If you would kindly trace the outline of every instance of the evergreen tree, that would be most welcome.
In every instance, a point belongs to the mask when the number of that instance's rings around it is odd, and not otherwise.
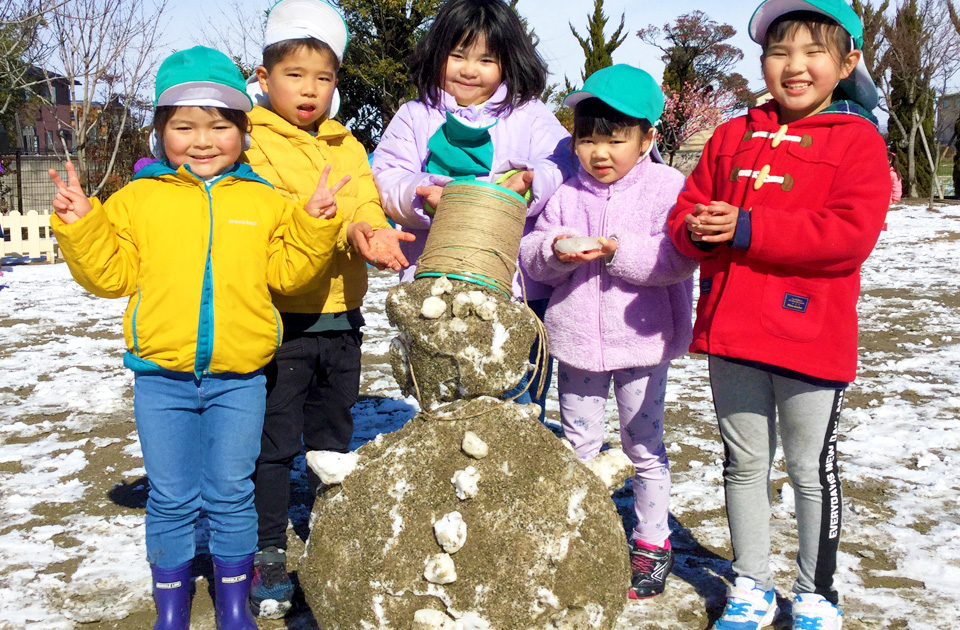
[[[570,22],[569,25],[570,29],[582,48],[585,56],[585,63],[581,78],[584,80],[596,71],[605,67],[612,65],[612,53],[622,44],[626,37],[623,33],[625,18],[625,14],[621,14],[621,21],[618,27],[609,39],[603,33],[608,20],[603,10],[603,0],[594,0],[594,11],[592,16],[588,16],[587,33],[585,37],[581,36]]]
[[[952,176],[955,198],[960,198],[960,114],[954,124],[954,151],[952,171]],[[947,3],[950,20],[958,34],[960,34],[960,16],[952,2],[948,1]]]
[[[960,198],[960,116],[958,116],[954,126],[954,151],[952,171],[952,178],[955,198]]]
[[[572,134],[573,130],[574,109],[564,105],[563,101],[568,94],[576,89],[576,86],[572,84],[568,78],[564,75],[564,83],[562,87],[559,83],[549,84],[540,98],[543,102],[553,107],[555,115],[561,124]]]
[[[353,133],[370,152],[374,149],[382,133],[403,102],[417,97],[416,91],[409,80],[405,61],[443,3],[443,0],[338,0],[338,4],[344,14],[351,36],[339,78],[339,86],[342,102],[338,118],[349,125]]]
[[[852,7],[861,18],[863,23],[863,45],[861,49],[866,67],[875,83],[879,81],[881,58],[880,51],[883,41],[883,31],[887,24],[887,20],[885,14],[889,6],[889,0],[885,0],[875,8],[871,5],[860,0],[852,0]]]
[[[511,9],[515,12],[527,37],[535,48],[539,43],[539,38],[536,34],[534,29],[530,27],[528,19],[520,13],[518,6],[519,0],[510,0],[509,5]]]

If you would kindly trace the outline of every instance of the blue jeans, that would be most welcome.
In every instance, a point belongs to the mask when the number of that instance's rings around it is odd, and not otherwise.
[[[177,567],[195,556],[195,524],[202,507],[208,513],[210,530],[209,547],[212,555],[228,562],[238,561],[255,552],[257,547],[257,523],[252,476],[259,451],[266,399],[265,380],[262,370],[246,375],[231,374],[205,376],[199,381],[191,374],[168,371],[136,374],[134,388],[134,411],[145,467],[150,484],[146,510],[146,541],[148,562],[162,569]]]
[[[541,423],[545,423],[545,405],[546,395],[550,385],[553,368],[553,359],[551,355],[548,359],[545,371],[537,371],[531,383],[531,376],[535,374],[531,371],[524,375],[519,384],[507,393],[504,397],[509,398],[515,395],[530,381],[530,387],[513,401],[519,404],[528,404],[532,402],[540,405],[541,411],[539,417]],[[538,318],[543,321],[549,298],[528,301],[528,305]],[[538,338],[532,346],[529,359],[531,364],[536,364],[540,342]],[[542,393],[536,397],[536,392],[542,382],[544,384]]]

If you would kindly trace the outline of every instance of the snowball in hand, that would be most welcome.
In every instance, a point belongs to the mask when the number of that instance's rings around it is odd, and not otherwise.
[[[600,240],[594,237],[572,237],[558,240],[554,243],[554,249],[559,253],[569,254],[600,249],[602,246]]]

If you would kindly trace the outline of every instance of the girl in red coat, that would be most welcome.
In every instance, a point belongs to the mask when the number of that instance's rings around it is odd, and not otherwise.
[[[725,450],[724,483],[736,578],[716,630],[751,630],[771,624],[778,611],[769,561],[769,477],[779,431],[790,481],[795,493],[799,545],[793,627],[840,630],[841,614],[833,581],[841,522],[841,498],[837,464],[838,419],[846,386],[854,380],[857,363],[857,303],[860,285],[860,268],[876,244],[892,192],[885,146],[871,111],[877,104],[877,92],[861,60],[862,23],[844,0],[766,0],[754,13],[748,31],[763,48],[762,69],[772,101],[722,125],[712,137],[669,219],[669,233],[680,251],[701,260],[700,292],[691,350],[708,354],[711,386]]]

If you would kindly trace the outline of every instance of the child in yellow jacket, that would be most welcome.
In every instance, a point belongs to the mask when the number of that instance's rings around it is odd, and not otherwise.
[[[124,318],[125,364],[134,370],[134,414],[150,488],[146,511],[146,543],[158,616],[154,630],[189,630],[191,567],[195,551],[194,527],[202,505],[210,516],[209,548],[214,562],[217,628],[235,630],[257,630],[247,605],[257,535],[252,476],[259,447],[266,398],[264,369],[282,339],[281,323],[271,303],[271,293],[290,295],[311,288],[314,278],[330,266],[333,244],[341,228],[335,195],[345,182],[327,188],[327,171],[307,201],[297,206],[282,197],[246,165],[239,162],[251,107],[242,76],[226,55],[199,46],[169,56],[157,74],[154,126],[159,161],[140,170],[132,182],[104,202],[85,198],[72,164],[67,163],[68,184],[51,169],[50,174],[58,189],[51,224],[75,280],[100,297],[130,297]]]
[[[360,309],[367,286],[367,263],[398,271],[408,263],[399,249],[398,240],[413,240],[413,236],[391,228],[384,215],[364,148],[343,125],[331,119],[339,100],[336,90],[338,72],[349,35],[342,17],[336,9],[322,0],[281,0],[270,10],[265,28],[263,65],[257,68],[254,91],[258,104],[251,113],[253,146],[245,152],[252,168],[290,199],[297,200],[312,192],[312,182],[327,167],[333,179],[351,178],[338,195],[338,208],[344,220],[329,268],[315,279],[308,293],[292,297],[274,294],[274,302],[283,319],[285,335],[274,361],[267,367],[268,397],[261,449],[255,477],[259,538],[251,600],[253,611],[261,617],[281,618],[290,608],[293,588],[286,571],[285,551],[292,463],[304,445],[309,450],[347,452],[353,433],[352,407],[359,394],[363,318]],[[320,481],[310,469],[307,473],[310,496],[314,496]]]

